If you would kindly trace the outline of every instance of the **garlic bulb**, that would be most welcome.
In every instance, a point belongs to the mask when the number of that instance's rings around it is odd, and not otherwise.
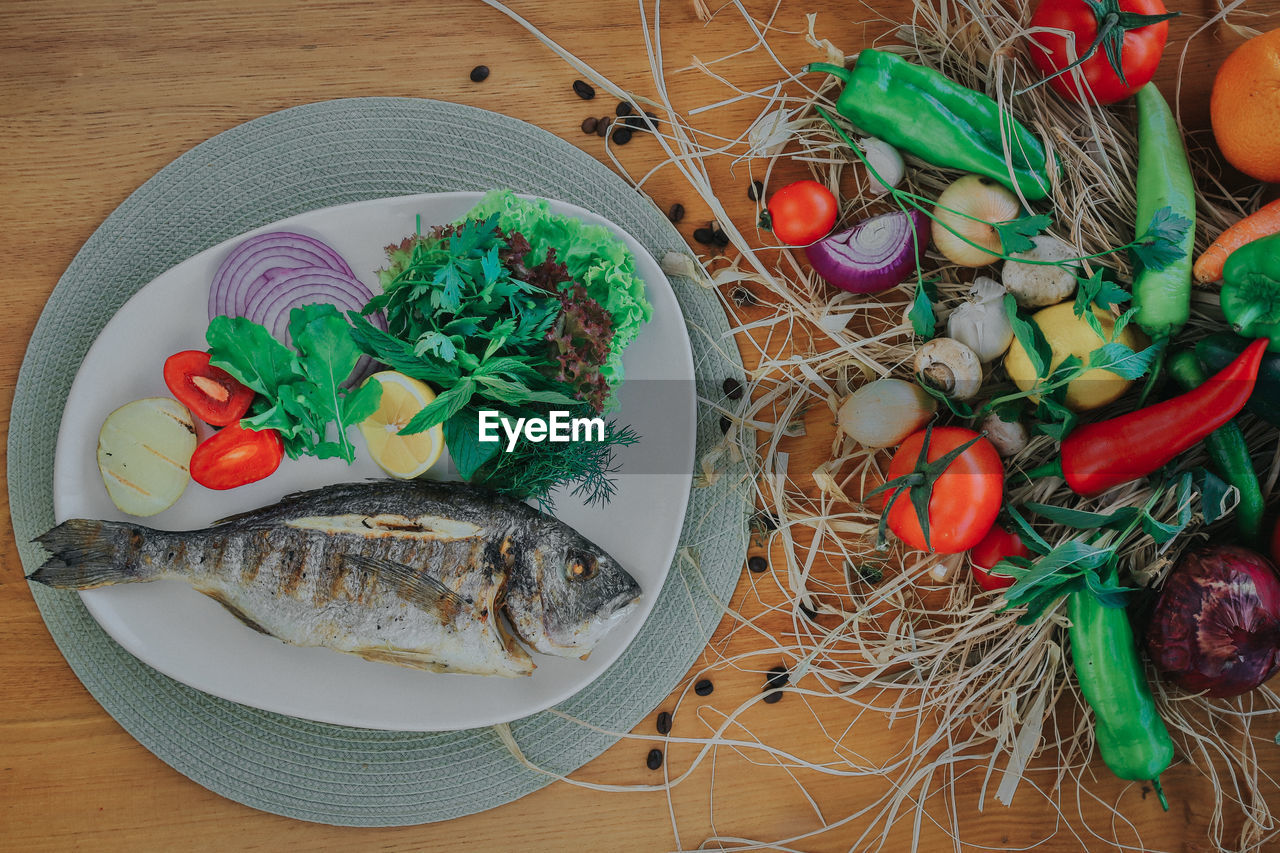
[[[980,428],[997,451],[1000,456],[1006,458],[1011,457],[1022,451],[1027,445],[1029,441],[1029,434],[1025,425],[1020,421],[1006,421],[994,410],[985,417]]]
[[[888,192],[890,188],[895,187],[901,182],[905,173],[904,162],[899,152],[891,145],[877,138],[867,137],[860,141],[859,145],[865,154],[869,166],[868,173],[869,187],[873,195],[879,196]]]
[[[933,234],[935,247],[951,262],[964,267],[980,267],[998,260],[1002,245],[999,235],[992,224],[1016,219],[1021,213],[1020,201],[1012,192],[994,180],[986,177],[969,174],[958,179],[943,191],[934,210]]]
[[[975,396],[979,391],[983,376],[982,365],[974,351],[964,344],[949,338],[936,338],[923,344],[917,352],[914,364],[915,372],[920,375],[921,380],[953,399],[966,400]]]
[[[948,317],[947,332],[949,336],[972,349],[982,363],[987,363],[997,359],[1007,351],[1014,338],[1013,329],[1005,310],[1003,300],[1006,290],[1001,284],[988,277],[978,277],[971,288],[969,300],[960,304]]]

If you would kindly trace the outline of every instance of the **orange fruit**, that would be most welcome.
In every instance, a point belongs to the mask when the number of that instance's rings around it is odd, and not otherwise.
[[[1280,86],[1280,28],[1250,39],[1233,51],[1219,69],[1213,85],[1210,108],[1213,131],[1220,149],[1230,163],[1245,174],[1263,181],[1280,182]]]

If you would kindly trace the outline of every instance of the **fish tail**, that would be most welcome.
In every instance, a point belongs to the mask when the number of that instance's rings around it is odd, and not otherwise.
[[[53,555],[27,579],[57,588],[90,589],[111,584],[150,580],[140,569],[138,559],[144,537],[143,529],[130,524],[82,519],[70,519],[34,539]]]

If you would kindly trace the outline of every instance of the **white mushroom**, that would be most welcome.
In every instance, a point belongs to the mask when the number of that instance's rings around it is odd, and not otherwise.
[[[1074,247],[1051,235],[1038,235],[1032,238],[1036,247],[1025,252],[1015,253],[1010,257],[1043,262],[1055,262],[1051,265],[1021,263],[1014,260],[1007,260],[1003,266],[1001,276],[1003,285],[1009,293],[1013,294],[1020,307],[1035,308],[1050,306],[1063,302],[1074,294],[1077,284],[1076,276],[1079,268],[1077,263],[1058,263],[1079,257]]]
[[[923,381],[952,399],[966,400],[975,396],[980,389],[983,376],[982,365],[977,355],[971,348],[951,338],[936,338],[922,345],[915,356],[914,369]]]

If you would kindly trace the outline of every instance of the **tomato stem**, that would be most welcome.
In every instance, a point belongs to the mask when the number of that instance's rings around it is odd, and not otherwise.
[[[1123,70],[1122,53],[1125,34],[1130,30],[1146,27],[1179,16],[1181,12],[1147,15],[1120,11],[1117,0],[1086,0],[1096,19],[1097,30],[1094,40],[1075,61],[1033,84],[1015,92],[1014,96],[1021,96],[1058,77],[1075,69],[1094,56],[1100,47],[1104,49],[1110,65],[1123,85],[1127,88],[1128,83]]]

